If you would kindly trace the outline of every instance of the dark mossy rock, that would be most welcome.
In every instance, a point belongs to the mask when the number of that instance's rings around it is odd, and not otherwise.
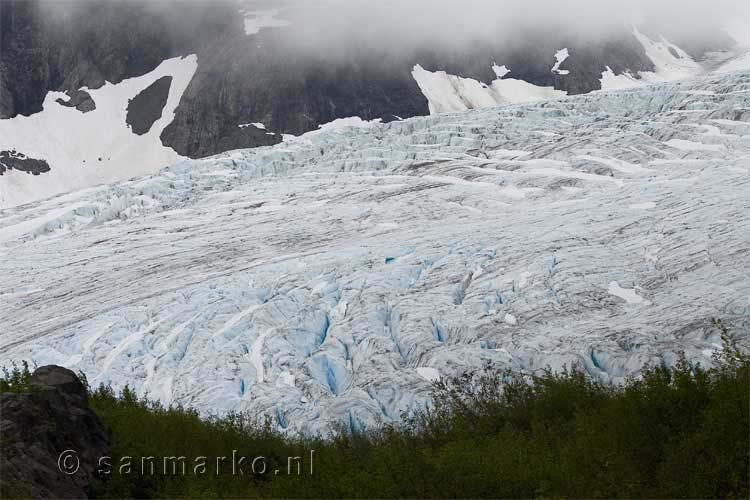
[[[161,118],[163,113],[163,109],[167,102],[172,81],[172,76],[164,76],[153,83],[129,101],[126,118],[127,123],[135,134],[140,135],[146,134],[157,120]]]
[[[8,170],[16,170],[34,175],[39,175],[51,171],[49,164],[43,159],[32,158],[15,150],[0,151],[0,177]]]
[[[0,497],[67,498],[86,498],[89,486],[94,481],[100,458],[109,455],[110,438],[96,414],[89,408],[87,391],[84,385],[72,371],[58,366],[43,366],[34,372],[29,381],[28,390],[24,392],[0,394]],[[62,473],[59,466],[60,455],[67,450],[75,452],[76,458],[72,456],[62,464],[70,470],[79,462],[80,468],[73,474]]]
[[[83,90],[77,90],[72,92],[68,100],[64,100],[60,98],[56,99],[56,102],[62,106],[75,108],[83,113],[87,113],[96,109],[96,105],[89,93]]]

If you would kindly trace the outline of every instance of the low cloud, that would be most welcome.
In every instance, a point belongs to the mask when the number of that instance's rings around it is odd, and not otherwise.
[[[462,0],[288,0],[286,14],[294,19],[296,38],[313,45],[325,40],[335,40],[344,44],[346,40],[366,40],[369,44],[389,46],[424,44],[451,45],[470,43],[479,40],[511,40],[530,34],[537,36],[541,33],[562,33],[594,38],[602,37],[625,24],[647,24],[682,36],[714,30],[747,15],[750,8],[737,0]]]
[[[750,31],[750,2],[737,0],[171,0],[41,0],[50,12],[60,15],[62,10],[70,14],[72,4],[84,5],[89,1],[108,2],[136,1],[144,5],[152,15],[168,16],[170,23],[179,23],[183,14],[179,3],[234,4],[237,10],[259,10],[278,9],[280,15],[289,20],[293,27],[285,33],[286,41],[296,48],[334,57],[355,46],[398,53],[426,47],[460,49],[470,44],[489,43],[496,47],[505,44],[521,44],[544,37],[557,40],[562,37],[597,40],[622,32],[623,25],[646,25],[671,37],[704,41],[722,28],[729,27],[736,36]]]

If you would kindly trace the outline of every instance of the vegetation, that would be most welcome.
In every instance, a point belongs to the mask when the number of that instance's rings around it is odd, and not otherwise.
[[[29,386],[29,380],[31,376],[28,363],[23,361],[20,368],[15,362],[10,370],[6,367],[2,367],[2,375],[0,378],[0,393],[5,392],[24,392],[28,390]]]
[[[139,397],[127,388],[118,395],[105,386],[93,391],[89,402],[112,432],[113,448],[110,471],[95,485],[92,495],[102,498],[188,498],[307,497],[346,498],[423,497],[509,497],[748,498],[750,466],[750,357],[740,352],[724,328],[725,346],[709,370],[682,360],[673,368],[656,366],[621,386],[604,385],[575,370],[532,377],[490,371],[436,383],[432,408],[407,416],[402,424],[364,433],[338,432],[324,438],[291,438],[278,435],[268,422],[255,422],[237,413],[218,418],[203,418],[190,408],[166,407]],[[160,457],[187,456],[187,474],[162,473]],[[231,450],[249,457],[242,476],[232,473]],[[157,456],[155,474],[141,474],[141,457]],[[256,456],[264,456],[265,474],[253,474],[249,463]],[[124,456],[132,457],[132,474],[121,474],[118,470]],[[195,474],[195,457],[206,456],[207,473]],[[295,465],[289,472],[287,457],[303,456],[300,476]],[[227,456],[218,476],[215,472],[216,456]],[[314,450],[314,470],[310,473],[310,450]],[[8,388],[8,373],[0,388]]]

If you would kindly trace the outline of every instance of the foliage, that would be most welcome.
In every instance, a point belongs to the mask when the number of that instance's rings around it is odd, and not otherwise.
[[[6,366],[2,367],[2,376],[0,376],[0,393],[5,392],[13,392],[17,393],[29,391],[29,382],[31,375],[28,363],[24,360],[21,364],[21,368],[15,363],[12,364],[12,368],[10,371]]]
[[[435,383],[432,406],[404,417],[403,423],[361,433],[340,430],[325,438],[288,437],[277,433],[269,420],[257,422],[240,413],[206,419],[190,408],[163,405],[138,396],[127,386],[119,395],[104,385],[91,393],[91,404],[113,435],[112,463],[116,466],[123,456],[133,456],[134,469],[142,456],[207,456],[209,463],[235,449],[245,456],[265,456],[268,473],[235,475],[228,466],[219,475],[119,474],[114,470],[96,484],[93,494],[101,498],[224,498],[279,497],[287,498],[490,497],[748,498],[749,479],[750,415],[750,357],[740,351],[724,326],[717,321],[725,346],[708,369],[681,359],[675,367],[654,366],[619,387],[594,381],[579,369],[529,376],[489,370]],[[302,475],[286,473],[288,456],[305,457]],[[18,374],[4,377],[11,387],[18,385]],[[309,450],[314,450],[314,473],[309,472]]]

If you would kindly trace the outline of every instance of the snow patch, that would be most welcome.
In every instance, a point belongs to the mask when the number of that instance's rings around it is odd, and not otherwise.
[[[570,70],[560,70],[561,64],[567,60],[570,56],[569,52],[567,48],[560,49],[562,50],[557,51],[555,55],[556,61],[555,65],[552,67],[551,72],[555,74],[562,75],[566,75],[570,74]]]
[[[609,283],[608,292],[612,295],[616,296],[624,300],[629,304],[641,304],[648,305],[651,303],[642,297],[638,295],[634,289],[628,289],[622,288],[618,282],[613,281]]]
[[[344,133],[349,130],[359,128],[365,129],[370,128],[382,123],[382,119],[364,120],[357,116],[343,118],[337,119],[319,126],[318,130],[307,132],[299,136],[288,134],[282,134],[282,142],[308,142],[321,135],[340,134]]]
[[[492,68],[497,77],[501,79],[505,77],[506,75],[510,73],[510,70],[505,65],[499,66],[495,63]]]
[[[241,129],[243,129],[252,126],[258,129],[262,130],[266,130],[266,128],[264,124],[259,122],[251,122],[253,123],[241,124],[237,126]]]
[[[662,36],[658,40],[653,40],[641,33],[638,29],[634,27],[633,34],[643,47],[648,58],[653,62],[655,69],[651,72],[639,72],[637,76],[627,72],[617,76],[608,65],[601,78],[601,90],[606,91],[634,88],[656,83],[680,80],[696,76],[704,73],[701,65],[694,61],[691,56]]]
[[[440,380],[441,376],[438,370],[434,368],[430,367],[418,367],[416,370],[419,375],[426,380],[430,382],[434,382]]]
[[[642,33],[636,28],[633,34],[643,46],[647,56],[651,59],[655,67],[655,72],[641,72],[640,75],[647,83],[654,83],[679,80],[696,76],[702,73],[703,69],[698,63],[693,60],[691,56],[677,46],[671,43],[661,35],[658,41],[652,40]]]
[[[538,86],[519,79],[508,78],[504,78],[493,81],[492,88],[506,101],[512,104],[533,102],[547,100],[557,99],[567,96],[567,91],[557,90],[553,87],[548,87]]]
[[[428,106],[431,114],[458,112],[470,109],[486,108],[500,105],[505,103],[501,96],[496,93],[492,88],[476,80],[447,74],[445,71],[437,71],[433,72],[426,70],[420,65],[415,65],[412,74],[423,94],[428,100]]]
[[[600,79],[602,91],[607,91],[620,90],[638,87],[645,85],[645,82],[634,76],[630,72],[626,72],[617,76],[609,66],[607,66]]]
[[[493,70],[498,77],[489,85],[473,79],[448,74],[444,71],[428,71],[418,64],[413,67],[412,74],[423,94],[428,100],[428,107],[431,114],[449,113],[465,111],[471,109],[489,108],[508,104],[532,102],[563,97],[568,93],[549,87],[541,87],[519,79],[503,78],[511,72],[507,67],[494,65]]]

